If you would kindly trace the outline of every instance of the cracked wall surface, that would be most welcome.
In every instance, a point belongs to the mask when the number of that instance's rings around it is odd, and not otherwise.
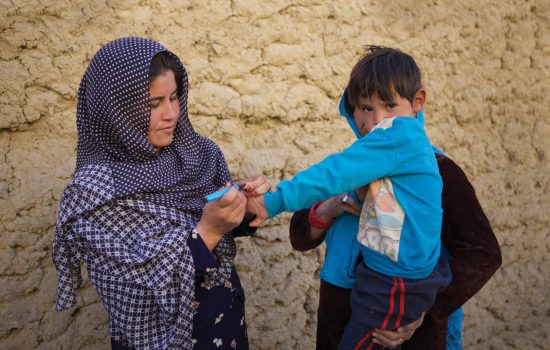
[[[259,2],[242,0],[168,1],[121,0],[65,1],[0,0],[0,283],[0,349],[108,349],[107,317],[89,281],[81,288],[77,306],[65,312],[55,313],[56,272],[51,260],[51,240],[59,197],[75,166],[76,131],[75,120],[77,86],[89,60],[101,45],[120,36],[144,36],[160,41],[182,59],[190,76],[189,113],[195,129],[219,143],[236,178],[262,172],[276,183],[349,144],[355,138],[338,113],[337,104],[350,70],[365,44],[396,46],[413,55],[422,69],[428,96],[426,109],[427,130],[432,141],[465,169],[502,245],[503,265],[493,278],[465,307],[464,340],[465,349],[548,349],[550,329],[550,229],[549,160],[550,2],[542,0],[432,1],[362,1],[280,0]],[[252,349],[314,349],[319,266],[324,256],[323,247],[303,254],[292,250],[287,238],[289,215],[284,215],[260,230],[255,238],[239,240],[237,266],[247,294],[247,318]]]

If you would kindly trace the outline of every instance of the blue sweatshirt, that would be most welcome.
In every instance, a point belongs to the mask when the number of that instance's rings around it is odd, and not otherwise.
[[[433,150],[423,128],[423,120],[410,117],[395,117],[381,122],[370,133],[359,139],[341,153],[334,154],[296,175],[293,179],[282,181],[275,192],[267,193],[264,198],[269,217],[273,217],[284,211],[296,211],[310,206],[314,203],[368,184],[370,188],[361,216],[357,237],[365,264],[370,268],[385,275],[409,278],[425,278],[431,273],[440,254],[440,236],[442,212],[441,205],[442,184]],[[357,132],[354,122],[352,128]],[[386,200],[393,197],[393,201]]]
[[[355,281],[355,267],[361,248],[359,241],[356,238],[359,227],[359,221],[357,216],[353,214],[345,212],[334,220],[333,224],[329,228],[325,236],[326,251],[325,260],[320,272],[320,278],[327,282],[342,288],[352,288]],[[362,207],[362,202],[354,191],[349,191],[348,195],[353,198],[355,202],[358,206]]]

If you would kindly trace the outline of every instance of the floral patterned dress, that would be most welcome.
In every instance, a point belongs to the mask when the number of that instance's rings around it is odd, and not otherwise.
[[[193,320],[193,350],[249,350],[245,320],[244,291],[240,283],[235,267],[233,266],[231,276],[224,284],[208,288],[204,282],[204,277],[210,268],[220,267],[219,261],[213,252],[209,251],[203,240],[196,233],[189,236],[188,243],[193,257],[195,268],[195,299],[194,304],[195,312]],[[127,347],[111,339],[111,350],[134,350]],[[237,230],[236,235],[247,236],[256,230],[248,228]],[[247,227],[244,224],[240,226]]]
[[[220,349],[249,349],[246,329],[244,304],[245,300],[244,292],[234,266],[230,278],[225,284],[209,288],[203,283],[204,277],[208,269],[218,267],[219,263],[214,254],[209,251],[199,235],[194,234],[189,237],[188,244],[192,252],[195,265],[195,301],[194,306],[196,311],[193,323],[193,350]]]

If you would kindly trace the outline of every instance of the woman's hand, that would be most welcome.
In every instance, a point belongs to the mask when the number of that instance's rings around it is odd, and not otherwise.
[[[237,184],[241,185],[243,189],[245,194],[248,198],[252,197],[256,197],[270,191],[271,185],[263,175],[256,175],[237,181]]]
[[[196,231],[198,232],[208,248],[212,251],[225,233],[230,231],[242,222],[247,204],[247,199],[242,192],[233,187],[221,198],[205,205],[201,218],[196,227]],[[229,182],[224,187],[232,186]]]
[[[412,337],[416,329],[422,324],[425,313],[423,313],[421,318],[403,327],[401,327],[396,330],[384,330],[376,329],[373,334],[374,339],[373,342],[382,346],[389,348],[394,348],[401,345]]]

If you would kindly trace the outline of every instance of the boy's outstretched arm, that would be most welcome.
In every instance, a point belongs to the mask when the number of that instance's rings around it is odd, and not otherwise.
[[[331,155],[320,162],[311,166],[295,175],[292,179],[280,182],[276,192],[265,193],[263,200],[269,219],[284,211],[297,211],[309,206],[318,201],[353,190],[380,178],[390,176],[394,170],[396,161],[392,131],[388,129],[374,132],[355,142],[342,152]]]

